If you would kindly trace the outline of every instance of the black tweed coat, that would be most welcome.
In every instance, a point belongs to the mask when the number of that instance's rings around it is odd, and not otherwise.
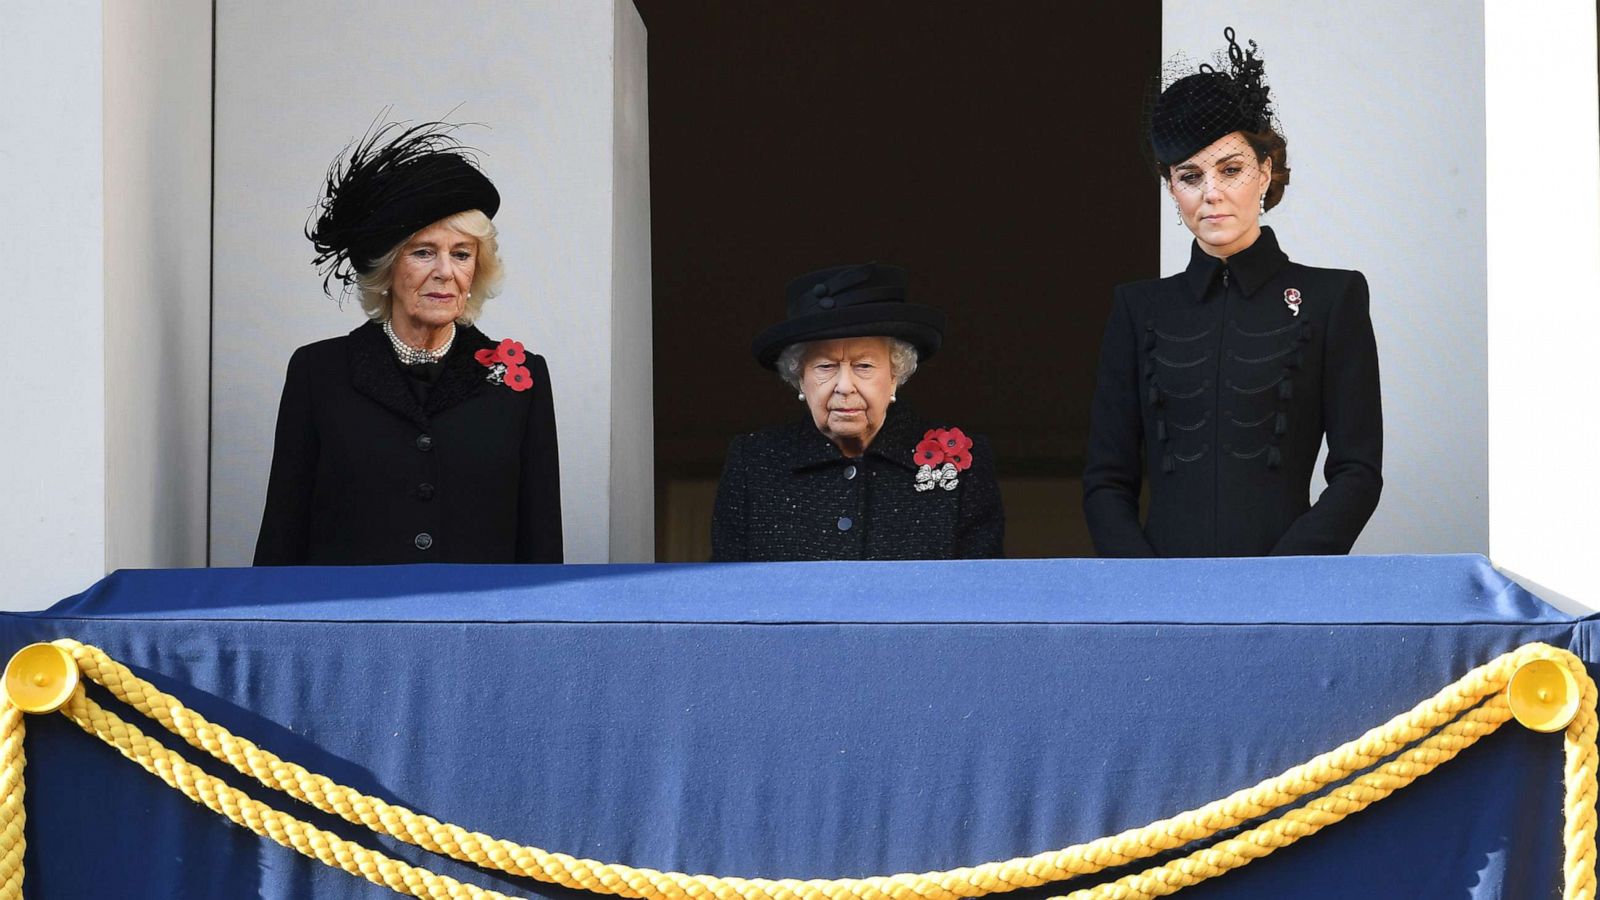
[[[973,436],[973,466],[960,473],[957,488],[915,491],[915,447],[931,426],[902,405],[891,406],[879,433],[861,458],[847,458],[816,429],[811,419],[740,436],[732,441],[718,489],[712,523],[712,561],[841,560],[979,558],[1002,556],[1004,517],[992,452],[985,438]]]
[[[1119,286],[1102,347],[1083,482],[1085,515],[1097,550],[1102,556],[1143,557],[1346,554],[1375,509],[1380,495],[1383,434],[1378,361],[1366,281],[1359,272],[1306,266],[1289,261],[1269,227],[1257,241],[1224,263],[1194,247],[1186,271],[1171,277]],[[1327,487],[1312,505],[1308,488],[1325,434],[1329,451],[1324,471]],[[1147,518],[1140,522],[1139,499],[1146,481],[1150,492]]]
[[[556,428],[548,370],[542,357],[528,353],[524,365],[533,377],[533,386],[521,392],[486,380],[488,369],[474,358],[474,352],[497,345],[475,328],[458,326],[454,343],[423,400],[401,368],[381,327],[368,322],[345,336],[300,347],[291,358],[279,410],[266,503],[255,556],[256,565],[563,562]]]

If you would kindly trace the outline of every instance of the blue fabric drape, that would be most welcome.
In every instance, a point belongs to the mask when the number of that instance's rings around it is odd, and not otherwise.
[[[1195,807],[1323,752],[1410,707],[1474,666],[1527,641],[1544,640],[1593,660],[1594,621],[1564,616],[1505,579],[1479,556],[1264,560],[1093,561],[122,571],[41,613],[0,615],[0,650],[64,635],[96,644],[223,726],[317,772],[444,820],[550,850],[656,868],[746,876],[837,877],[939,869],[1061,848]],[[1196,898],[1481,898],[1551,896],[1560,880],[1561,739],[1509,725],[1419,783],[1320,835],[1182,896]],[[56,715],[28,720],[28,896],[380,898],[393,894],[258,838],[185,799]],[[357,829],[234,777],[251,795],[416,864],[516,895],[559,897],[570,892],[473,870]],[[1072,884],[1017,896],[1049,897]]]

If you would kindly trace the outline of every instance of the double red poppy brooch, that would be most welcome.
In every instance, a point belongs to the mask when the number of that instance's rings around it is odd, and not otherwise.
[[[493,349],[481,349],[474,354],[474,358],[488,369],[487,380],[495,384],[503,384],[515,391],[521,392],[533,387],[533,380],[529,371],[523,364],[526,358],[524,345],[519,342],[508,338],[503,340]]]
[[[923,440],[917,444],[914,453],[914,460],[918,466],[914,482],[915,489],[920,492],[932,490],[936,487],[952,491],[959,485],[959,473],[971,467],[973,441],[964,434],[960,428],[953,427],[946,429],[931,429],[925,433]]]

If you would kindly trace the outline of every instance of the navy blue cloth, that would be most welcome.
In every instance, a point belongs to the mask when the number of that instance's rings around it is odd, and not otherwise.
[[[1479,556],[1145,561],[1087,560],[616,566],[307,568],[120,572],[41,613],[0,615],[0,650],[64,636],[96,644],[219,724],[332,779],[456,824],[554,851],[660,869],[762,877],[842,877],[949,868],[1061,848],[1192,808],[1284,770],[1382,723],[1498,653],[1537,639],[1595,658],[1595,621],[1564,616],[1505,579]],[[1415,785],[1315,837],[1183,895],[1192,898],[1485,898],[1553,896],[1560,879],[1561,738],[1508,725]],[[187,800],[57,715],[28,719],[28,897],[382,898],[392,893],[265,841]],[[575,893],[471,869],[337,821],[230,774],[251,795],[410,862],[518,896],[569,897]],[[1078,881],[1014,895],[1033,900],[1083,885]],[[137,725],[179,747],[158,725],[135,715]]]

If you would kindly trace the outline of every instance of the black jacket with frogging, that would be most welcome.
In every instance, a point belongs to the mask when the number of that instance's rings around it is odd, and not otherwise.
[[[399,364],[381,327],[369,322],[345,336],[300,347],[291,358],[279,410],[266,504],[255,556],[256,565],[353,565],[358,564],[563,562],[556,429],[548,370],[542,357],[529,353],[525,363],[534,381],[524,392],[486,381],[488,369],[474,358],[474,352],[497,345],[474,327],[458,326],[454,343],[422,400]]]
[[[1360,272],[1304,266],[1288,260],[1268,227],[1253,245],[1223,262],[1193,247],[1188,268],[1177,276],[1119,286],[1101,352],[1083,485],[1085,512],[1096,549],[1102,556],[1139,557],[1306,555],[1347,553],[1376,507],[1381,489],[1382,423],[1377,350],[1370,318],[1368,286]],[[1313,505],[1308,489],[1324,434],[1327,439],[1326,488]],[[1139,497],[1148,481],[1149,515],[1140,522]],[[1293,291],[1300,297],[1298,316],[1286,301]]]
[[[915,447],[931,426],[900,405],[890,407],[880,431],[861,458],[846,457],[809,420],[738,436],[731,444],[717,492],[712,525],[712,561],[941,559],[1001,557],[1005,521],[992,453],[985,438],[974,436],[971,467],[960,473],[957,488],[915,491]]]

